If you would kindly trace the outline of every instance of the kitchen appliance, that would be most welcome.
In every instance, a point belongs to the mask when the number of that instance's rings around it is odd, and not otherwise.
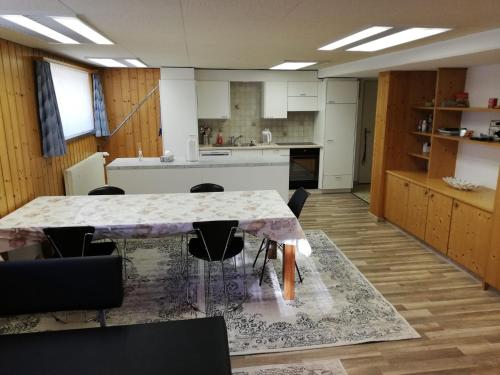
[[[290,148],[289,183],[289,189],[295,189],[301,187],[309,189],[318,189],[319,163],[319,148]],[[290,145],[296,145],[299,143],[294,143]],[[282,143],[277,145],[284,145]]]
[[[265,144],[270,144],[272,141],[272,134],[270,130],[266,128],[266,129],[263,130],[261,134],[262,138],[262,143]]]

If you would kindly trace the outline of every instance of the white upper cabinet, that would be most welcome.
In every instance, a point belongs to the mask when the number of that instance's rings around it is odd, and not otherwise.
[[[327,88],[326,97],[327,104],[336,104],[353,103],[357,103],[358,99],[358,81],[354,80],[328,80],[327,84]]]
[[[288,111],[318,111],[318,82],[288,82]]]
[[[287,110],[288,112],[287,103],[287,82],[263,82],[262,89],[262,118],[287,118]]]
[[[288,82],[288,97],[318,97],[318,82]]]
[[[229,119],[231,110],[230,105],[230,81],[197,81],[196,84],[197,97],[198,119]]]

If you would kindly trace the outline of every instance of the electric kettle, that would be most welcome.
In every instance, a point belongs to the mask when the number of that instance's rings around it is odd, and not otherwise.
[[[263,130],[261,134],[262,134],[262,143],[265,144],[271,144],[272,140],[272,135],[271,131],[267,128]]]

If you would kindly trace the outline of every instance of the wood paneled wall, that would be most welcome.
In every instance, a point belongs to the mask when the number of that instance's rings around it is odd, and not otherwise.
[[[101,75],[110,130],[113,131],[117,126],[146,95],[152,89],[158,84],[160,77],[160,69],[146,68],[107,68],[101,70]],[[160,156],[162,152],[162,140],[158,133],[161,126],[160,115],[159,90],[146,101],[138,112],[130,119],[128,123],[104,144],[101,149],[108,152],[110,156],[107,161],[111,161],[117,157],[137,157],[138,145],[141,144],[144,156]]]
[[[38,196],[45,195],[64,195],[63,170],[94,153],[97,147],[94,136],[84,137],[68,142],[68,153],[64,156],[45,159],[42,155],[40,130],[38,118],[33,57],[45,56],[63,61],[68,61],[38,50],[0,39],[0,218]]]

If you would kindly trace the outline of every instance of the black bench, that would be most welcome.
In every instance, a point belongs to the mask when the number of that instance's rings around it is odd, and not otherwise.
[[[73,310],[100,310],[101,324],[104,324],[102,310],[108,308],[121,306],[123,299],[122,260],[121,256],[98,256],[94,257],[83,257],[14,261],[0,262],[0,315],[6,315]]]
[[[6,375],[121,375],[231,375],[231,370],[226,327],[223,317],[209,318],[137,325],[48,332],[0,336],[0,374]]]

